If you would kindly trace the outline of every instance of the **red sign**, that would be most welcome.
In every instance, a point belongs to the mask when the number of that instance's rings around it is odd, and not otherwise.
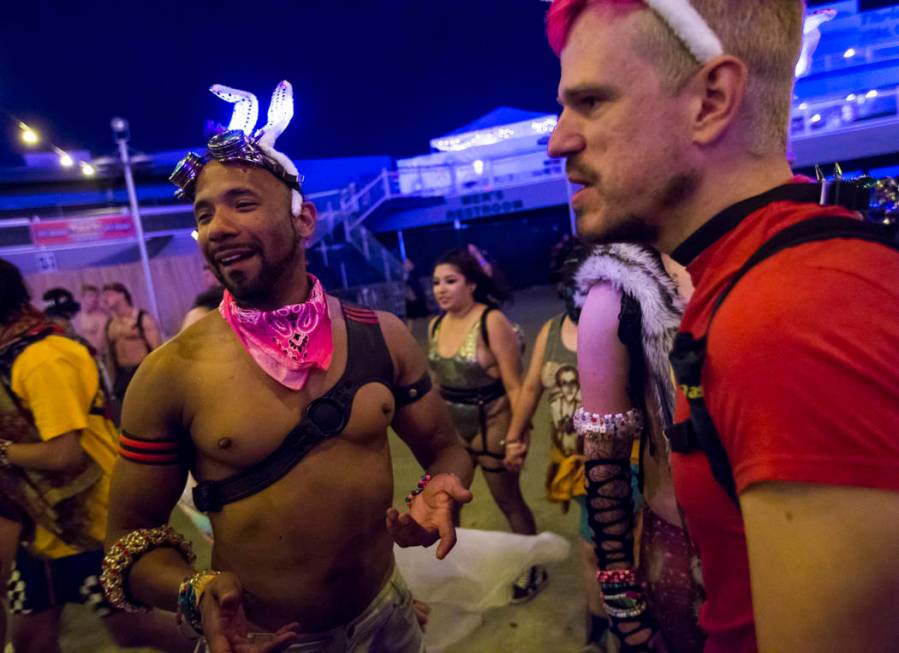
[[[43,220],[39,222],[32,222],[30,226],[33,245],[46,246],[63,245],[86,242],[92,242],[130,238],[136,235],[134,224],[129,215],[115,215],[53,220]]]

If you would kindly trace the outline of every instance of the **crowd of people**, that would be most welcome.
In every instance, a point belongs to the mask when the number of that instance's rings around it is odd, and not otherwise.
[[[157,323],[119,283],[81,288],[80,303],[65,289],[50,290],[37,310],[18,269],[0,260],[0,578],[8,583],[9,626],[0,610],[0,643],[8,630],[15,653],[59,651],[60,613],[67,602],[90,603],[119,645],[225,653],[314,652],[422,652],[427,608],[416,600],[398,569],[393,547],[434,547],[435,566],[455,550],[456,531],[476,468],[515,535],[535,536],[539,528],[520,488],[524,466],[546,466],[546,497],[566,511],[577,505],[586,610],[584,652],[744,653],[893,650],[899,634],[897,544],[899,540],[899,310],[897,247],[826,186],[792,174],[786,158],[787,117],[802,34],[803,2],[555,0],[548,11],[547,35],[561,62],[560,115],[548,152],[566,161],[578,231],[552,252],[561,308],[538,332],[525,367],[527,337],[502,309],[509,295],[498,263],[474,244],[442,254],[430,273],[438,314],[429,320],[425,348],[397,316],[338,300],[307,269],[304,244],[316,227],[317,209],[305,196],[294,163],[274,146],[292,116],[292,88],[283,82],[274,93],[268,123],[252,138],[237,130],[214,135],[202,155],[188,154],[171,175],[179,196],[192,202],[209,279],[178,334],[164,342]],[[168,523],[190,476],[192,505],[207,516],[213,545],[210,569],[195,569],[191,543]],[[423,469],[400,508],[394,507],[388,428],[397,434]],[[512,602],[528,601],[545,587],[550,571],[533,564],[510,584]],[[535,437],[550,441],[550,460],[529,458]],[[545,394],[547,420],[532,422]],[[423,298],[412,292],[418,318],[425,312]]]

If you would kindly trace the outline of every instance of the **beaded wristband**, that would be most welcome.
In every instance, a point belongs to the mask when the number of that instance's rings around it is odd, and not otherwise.
[[[0,439],[0,469],[6,469],[12,466],[12,464],[8,458],[8,449],[13,443],[13,441],[6,439]]]
[[[150,610],[146,606],[140,605],[129,596],[125,587],[127,574],[140,557],[156,548],[172,548],[178,551],[190,565],[196,560],[190,543],[168,524],[150,529],[141,529],[130,532],[117,541],[108,551],[103,561],[100,581],[107,599],[113,607],[128,612],[141,612]]]
[[[609,616],[618,619],[630,619],[638,617],[646,612],[648,607],[641,584],[634,569],[629,568],[617,570],[601,570],[597,572],[597,579],[601,586],[603,603]]]
[[[426,474],[421,476],[416,488],[405,497],[405,502],[407,506],[410,506],[416,497],[423,492],[432,478],[430,474]]]
[[[596,575],[597,581],[604,586],[610,584],[624,584],[635,585],[639,583],[634,568],[627,568],[616,570],[599,570]]]
[[[202,615],[199,608],[200,602],[207,587],[212,580],[222,572],[212,570],[202,570],[184,579],[179,586],[177,605],[177,620],[180,625],[185,624],[191,628],[196,636],[200,637],[204,635],[202,625]]]
[[[582,407],[578,407],[573,417],[573,425],[577,433],[591,440],[611,440],[624,437],[631,438],[642,430],[644,423],[642,413],[637,409],[632,409],[624,413],[606,414],[600,414],[587,411]]]

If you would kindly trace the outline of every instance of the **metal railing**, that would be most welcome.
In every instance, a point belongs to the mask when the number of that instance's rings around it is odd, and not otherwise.
[[[805,101],[794,107],[791,130],[793,136],[829,133],[861,124],[877,121],[896,121],[899,117],[899,87],[872,89],[849,94],[843,97],[835,97]]]
[[[861,45],[849,48],[843,52],[826,55],[819,55],[814,57],[808,75],[813,75],[827,72],[846,71],[863,66],[890,61],[895,61],[899,50],[899,40],[893,39],[886,41],[881,41],[868,45]]]

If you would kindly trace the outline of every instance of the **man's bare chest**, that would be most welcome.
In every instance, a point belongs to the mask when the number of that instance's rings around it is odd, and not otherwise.
[[[323,398],[329,405],[336,385],[344,389],[331,407],[345,417],[343,427],[329,439],[336,444],[369,447],[381,447],[395,409],[392,391],[382,382],[370,382],[354,387],[345,387],[346,350],[339,348],[328,372],[314,371],[301,391],[290,390],[267,376],[235,341],[234,346],[226,345],[214,356],[203,355],[191,366],[194,378],[186,385],[184,424],[196,450],[198,467],[205,479],[222,478],[257,464],[276,451],[308,415],[311,404]]]

